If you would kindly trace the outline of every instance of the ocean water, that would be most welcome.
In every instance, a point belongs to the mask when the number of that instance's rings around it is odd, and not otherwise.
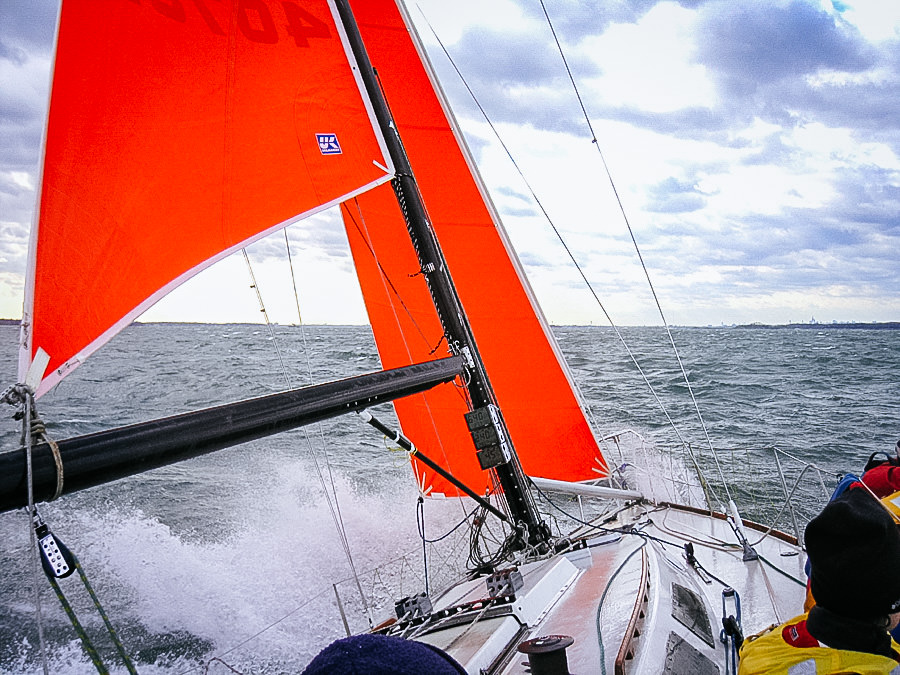
[[[336,588],[354,631],[367,627],[349,561],[332,522],[338,508],[363,593],[376,622],[391,612],[393,598],[423,590],[422,551],[416,528],[416,488],[404,457],[388,449],[382,437],[351,415],[68,496],[40,509],[53,531],[76,553],[140,673],[297,673],[322,646],[344,634]],[[839,473],[859,471],[871,452],[892,450],[900,434],[900,331],[679,328],[672,331],[704,423],[700,421],[665,332],[658,328],[625,328],[621,332],[653,389],[653,394],[611,328],[559,327],[554,329],[601,436],[632,428],[660,452],[680,452],[690,446],[703,470],[719,475],[709,444],[718,449],[718,464],[744,514],[764,522],[777,510],[785,494],[775,471],[773,448],[780,449],[789,492],[801,473],[813,486],[799,488],[801,519],[813,514]],[[131,326],[39,402],[39,412],[56,439],[285,389],[286,376],[294,386],[373,371],[379,367],[369,327],[274,327],[275,340],[263,326],[150,324]],[[44,577],[35,574],[29,557],[28,522],[22,513],[0,513],[0,673],[42,673],[34,597],[38,592],[51,673],[95,673]],[[103,626],[74,576],[60,583],[113,672],[124,672],[102,637]],[[457,500],[427,500],[424,510],[429,534],[445,531],[461,518]],[[16,327],[0,326],[0,373],[4,386],[15,381]],[[5,451],[18,446],[19,426],[8,415],[0,445]],[[375,413],[394,426],[389,404]],[[330,508],[325,490],[338,497]]]

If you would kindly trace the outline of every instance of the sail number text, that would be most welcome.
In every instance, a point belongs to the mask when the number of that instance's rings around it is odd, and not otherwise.
[[[310,38],[329,38],[331,33],[327,24],[292,1],[238,0],[236,5],[234,21],[242,35],[253,42],[269,44],[276,44],[279,40],[279,28],[283,29],[287,35],[293,38],[298,47],[308,47]],[[225,31],[222,27],[224,21],[218,19],[210,7],[221,7],[221,0],[148,0],[150,5],[157,13],[184,24],[196,10],[210,31],[217,35],[225,36]],[[144,4],[147,0],[130,0],[136,4]],[[269,6],[279,6],[272,10]]]

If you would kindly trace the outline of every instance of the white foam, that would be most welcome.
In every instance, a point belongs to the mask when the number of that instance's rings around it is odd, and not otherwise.
[[[205,641],[213,645],[213,654],[239,669],[252,666],[257,673],[302,668],[323,646],[345,634],[332,585],[338,582],[347,611],[360,608],[358,592],[334,525],[329,507],[308,466],[297,461],[274,485],[269,484],[264,502],[252,488],[229,504],[229,521],[240,523],[221,537],[195,536],[185,522],[172,528],[153,515],[118,505],[98,515],[84,510],[58,516],[59,526],[50,525],[80,558],[103,603],[126,643],[137,623],[152,635],[191,635],[196,646]],[[416,495],[412,478],[374,496],[355,489],[346,478],[334,477],[339,502],[356,569],[361,575],[364,593],[379,597],[374,617],[379,621],[387,617],[400,594],[418,593],[421,589],[421,545],[416,526]],[[461,518],[462,510],[453,499],[427,503],[429,532],[431,536]],[[53,672],[94,672],[76,644],[72,649],[55,650]],[[198,663],[188,655],[157,656],[153,665],[137,664],[139,672],[181,672]],[[397,570],[372,573],[371,568],[411,551],[410,561]],[[6,672],[27,672],[38,650],[23,648],[21,657]],[[363,614],[348,617],[356,631],[369,626]],[[102,630],[102,624],[88,619],[89,631]],[[189,523],[200,531],[205,523]],[[137,647],[125,644],[132,655]],[[90,606],[75,611],[90,613]]]

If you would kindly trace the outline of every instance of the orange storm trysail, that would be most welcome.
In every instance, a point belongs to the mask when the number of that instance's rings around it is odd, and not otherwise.
[[[420,45],[416,45],[394,0],[351,0],[353,11],[415,173],[418,185],[525,472],[530,475],[573,481],[604,477],[608,469],[589,427],[555,343],[472,162],[460,140],[460,134],[441,99]],[[400,211],[390,186],[384,185],[342,205],[342,213],[382,363],[387,368],[419,362],[447,354],[441,325],[426,287]],[[425,393],[394,402],[404,434],[470,486],[483,491],[489,476],[480,469],[463,416],[467,408],[464,389],[445,384]],[[419,469],[425,491],[454,494],[456,489],[421,465]]]
[[[351,64],[352,60],[327,0],[161,2],[66,0],[61,7],[38,210],[31,242],[20,352],[20,379],[40,349],[50,358],[37,394],[41,394],[166,293],[208,265],[269,232],[388,180],[392,169]]]

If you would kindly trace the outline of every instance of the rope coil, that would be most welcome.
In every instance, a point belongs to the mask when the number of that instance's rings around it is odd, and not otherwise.
[[[37,413],[33,392],[27,385],[20,383],[8,388],[0,397],[0,402],[4,402],[17,408],[14,419],[23,421],[22,445],[26,453],[27,473],[29,496],[29,513],[33,512],[33,491],[32,452],[35,440],[46,443],[50,449],[56,470],[56,485],[54,493],[47,501],[54,501],[62,495],[64,487],[64,470],[62,458],[58,444],[49,436],[46,425]]]
[[[46,426],[42,419],[37,415],[37,411],[33,407],[31,417],[31,434],[33,439],[35,438],[47,444],[50,449],[54,462],[56,470],[56,485],[54,494],[46,501],[53,501],[57,499],[62,495],[64,486],[64,470],[62,458],[58,444],[51,438],[47,432]]]

